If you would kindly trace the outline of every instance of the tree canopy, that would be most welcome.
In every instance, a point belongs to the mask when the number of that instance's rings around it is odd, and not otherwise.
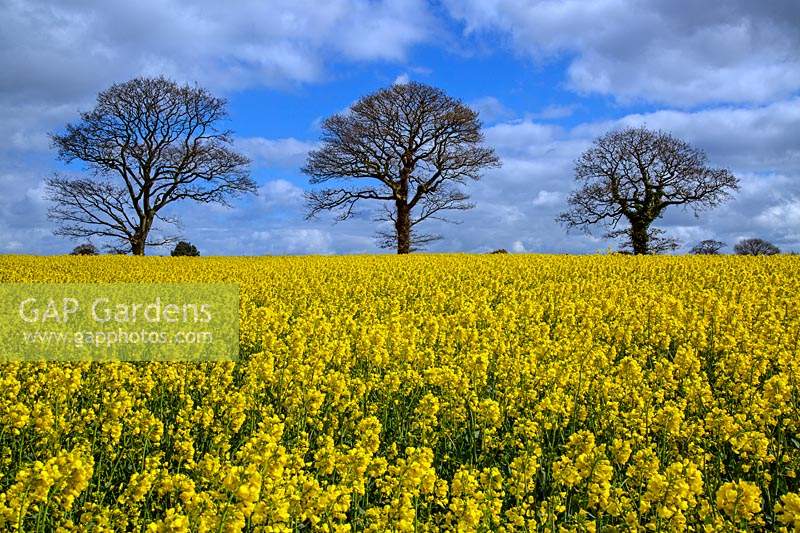
[[[55,176],[47,180],[47,197],[53,203],[48,215],[58,223],[56,234],[77,238],[101,237],[126,247],[134,254],[143,256],[146,246],[166,244],[175,240],[163,228],[178,221],[166,214],[166,208],[180,201],[226,204],[231,197],[255,191],[255,184],[249,177],[247,158],[233,150],[230,131],[220,128],[226,115],[225,100],[213,96],[203,88],[178,84],[162,77],[154,78],[138,78],[112,86],[99,94],[93,110],[82,113],[79,122],[67,125],[65,132],[51,136],[59,157],[64,162],[81,161],[90,174],[82,177]]]
[[[309,154],[304,170],[310,177],[311,184],[332,184],[327,188],[311,191],[307,195],[310,218],[323,211],[336,211],[341,221],[353,216],[357,205],[363,201],[382,202],[385,211],[377,219],[392,223],[392,231],[378,233],[381,245],[395,248],[401,255],[434,240],[439,236],[418,232],[419,225],[430,219],[446,220],[443,215],[447,211],[465,210],[472,207],[462,186],[469,180],[478,180],[485,169],[499,165],[499,160],[492,149],[484,146],[481,125],[476,112],[437,88],[413,82],[393,85],[362,98],[347,111],[327,118],[322,125],[322,146]]]
[[[655,252],[652,241],[657,232],[649,227],[668,207],[681,206],[691,208],[696,213],[722,203],[738,185],[738,180],[729,170],[710,166],[704,152],[667,133],[637,127],[613,131],[596,139],[591,147],[582,154],[575,164],[575,179],[581,186],[568,197],[569,209],[559,216],[558,220],[569,227],[577,227],[589,231],[591,227],[598,224],[607,227],[610,236],[625,236],[635,255]],[[620,221],[628,224],[624,230],[617,227]]]

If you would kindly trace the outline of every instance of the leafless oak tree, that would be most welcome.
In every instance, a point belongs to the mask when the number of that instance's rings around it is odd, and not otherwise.
[[[472,208],[467,195],[461,188],[468,179],[478,180],[482,170],[501,164],[493,150],[482,145],[481,125],[476,112],[434,87],[412,82],[383,89],[362,98],[347,111],[327,118],[323,124],[322,147],[310,153],[304,169],[312,184],[338,182],[336,186],[306,193],[310,217],[327,210],[338,212],[338,220],[345,220],[353,215],[357,204],[363,201],[381,201],[386,211],[383,219],[392,222],[394,231],[380,235],[384,247],[396,247],[397,254],[405,254],[438,237],[417,232],[418,225],[429,219],[445,220],[442,212]]]
[[[716,206],[729,196],[730,192],[738,188],[738,179],[727,169],[709,167],[704,152],[667,133],[639,127],[611,132],[595,140],[592,147],[582,154],[575,164],[575,178],[582,186],[568,198],[569,209],[556,219],[570,227],[580,227],[587,231],[592,225],[601,224],[610,228],[609,236],[627,235],[634,254],[653,253],[651,224],[670,206],[684,206],[692,208],[697,215],[704,208]],[[617,226],[623,218],[628,224],[628,229],[618,230]]]
[[[699,242],[691,249],[690,253],[696,255],[719,255],[720,251],[725,245],[725,243],[714,239],[707,239]]]
[[[780,249],[770,242],[759,238],[750,238],[741,240],[734,246],[734,250],[737,255],[775,255],[780,253]]]
[[[176,219],[163,215],[165,208],[177,202],[185,200],[203,203],[226,203],[231,197],[255,191],[255,183],[249,178],[247,158],[232,150],[230,132],[217,127],[225,117],[225,101],[209,94],[205,89],[184,85],[160,78],[139,78],[113,86],[98,95],[95,109],[82,113],[79,123],[67,125],[65,133],[51,136],[59,157],[64,162],[82,161],[91,175],[77,179],[59,176],[47,180],[47,195],[52,204],[48,215],[58,223],[56,234],[79,238],[97,236],[107,238],[128,248],[134,255],[144,255],[146,246],[166,244],[175,238],[164,235],[156,223],[176,223]]]

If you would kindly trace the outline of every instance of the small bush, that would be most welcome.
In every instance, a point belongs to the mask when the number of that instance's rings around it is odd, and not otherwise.
[[[500,248],[502,249],[497,249],[489,253],[492,254],[506,254],[509,252],[505,249],[504,249]]]
[[[170,254],[174,257],[179,256],[191,256],[195,257],[200,255],[199,251],[195,246],[188,242],[184,241],[179,241],[176,245]]]
[[[707,239],[702,241],[697,244],[691,249],[690,253],[697,255],[718,255],[720,251],[725,245],[723,242],[711,239]]]
[[[97,255],[100,253],[97,249],[93,244],[89,243],[85,243],[77,246],[72,250],[71,255],[82,256]]]

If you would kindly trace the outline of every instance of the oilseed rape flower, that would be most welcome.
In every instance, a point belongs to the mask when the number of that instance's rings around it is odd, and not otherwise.
[[[775,511],[778,515],[779,522],[786,528],[796,531],[800,530],[800,495],[796,493],[787,493],[781,497],[780,503],[775,503]]]
[[[717,507],[724,511],[733,521],[739,519],[750,522],[756,514],[760,512],[762,507],[762,502],[761,491],[757,485],[747,481],[739,481],[735,482],[726,482],[719,488],[716,494],[716,499]]]
[[[797,472],[800,467],[800,260],[795,257],[693,257],[420,255],[406,256],[244,258],[0,257],[0,283],[236,283],[239,287],[239,359],[225,362],[0,362],[0,531],[196,531],[200,532],[357,531],[667,531],[800,530],[800,499]]]

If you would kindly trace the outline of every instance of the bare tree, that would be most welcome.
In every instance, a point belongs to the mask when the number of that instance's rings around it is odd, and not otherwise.
[[[670,206],[692,207],[696,215],[703,209],[718,205],[738,187],[738,180],[728,169],[708,167],[706,153],[667,133],[639,127],[611,132],[595,140],[592,147],[582,154],[575,165],[575,178],[582,186],[570,195],[568,202],[570,208],[556,219],[569,227],[579,227],[587,231],[592,225],[601,224],[610,229],[609,236],[619,235],[618,224],[624,219],[628,226],[625,233],[635,254],[652,253],[650,225]]]
[[[770,242],[759,238],[751,238],[742,240],[735,245],[734,250],[737,255],[775,255],[780,253],[780,249]]]
[[[717,240],[711,239],[708,239],[701,241],[693,247],[689,252],[696,255],[718,255],[720,251],[725,245],[725,243]]]
[[[461,187],[469,179],[478,180],[482,170],[501,164],[493,150],[482,145],[481,125],[476,112],[434,87],[412,82],[383,89],[362,98],[347,111],[327,118],[323,124],[322,147],[310,153],[304,170],[312,184],[339,182],[336,186],[306,193],[310,217],[327,210],[338,212],[338,220],[344,220],[353,216],[357,204],[363,201],[384,202],[384,215],[379,219],[391,222],[394,231],[378,234],[383,247],[396,247],[397,254],[406,254],[438,237],[417,232],[418,225],[429,219],[445,220],[442,212],[468,209],[472,207]]]
[[[161,245],[174,241],[156,223],[175,224],[177,220],[164,215],[164,209],[178,201],[227,204],[229,198],[255,191],[255,183],[249,178],[247,158],[231,149],[231,133],[217,126],[226,116],[224,100],[211,95],[204,89],[160,78],[139,78],[113,86],[98,95],[95,109],[82,113],[78,124],[69,124],[63,134],[51,135],[60,159],[68,163],[77,160],[83,162],[92,175],[80,179],[56,176],[47,180],[47,196],[53,204],[48,215],[58,223],[56,234],[79,238],[98,236],[107,238],[130,249],[134,255],[143,255],[147,245]]]

